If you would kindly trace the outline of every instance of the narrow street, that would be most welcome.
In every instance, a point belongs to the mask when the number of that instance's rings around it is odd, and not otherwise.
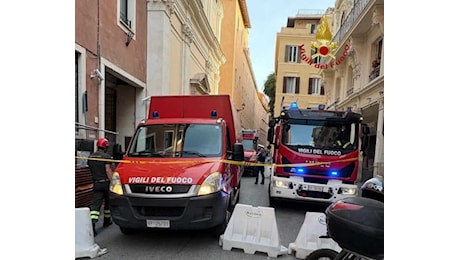
[[[219,244],[219,240],[209,232],[203,231],[181,231],[159,230],[147,232],[143,232],[133,235],[123,235],[115,224],[105,229],[102,228],[102,223],[98,223],[98,234],[95,238],[95,243],[102,248],[106,248],[108,252],[96,259],[140,259],[242,259],[272,259],[264,252],[257,252],[253,255],[244,253],[242,249],[223,250]],[[311,206],[303,204],[291,203],[286,203],[275,208],[275,212],[281,245],[286,247],[295,241],[304,219],[307,210],[320,212],[324,211],[325,207]],[[240,203],[255,206],[269,206],[268,197],[268,178],[266,178],[265,185],[258,184],[254,184],[254,177],[243,177],[242,181]],[[278,259],[296,259],[294,255],[280,255]]]

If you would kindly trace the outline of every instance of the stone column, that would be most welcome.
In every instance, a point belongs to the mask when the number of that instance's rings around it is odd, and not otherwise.
[[[384,176],[384,137],[383,133],[384,117],[384,104],[383,95],[379,101],[379,108],[377,125],[376,138],[375,156],[374,159],[374,170],[373,175],[376,176]]]
[[[147,80],[147,90],[150,95],[163,95],[168,94],[169,88],[170,53],[171,37],[171,26],[170,17],[173,13],[174,9],[174,0],[148,0],[147,3]]]
[[[189,75],[189,71],[190,49],[190,45],[192,44],[193,40],[193,33],[191,27],[187,24],[183,24],[182,27],[183,39],[182,46],[183,50],[182,71],[182,94],[187,95],[191,94],[190,85],[190,78],[194,75]]]

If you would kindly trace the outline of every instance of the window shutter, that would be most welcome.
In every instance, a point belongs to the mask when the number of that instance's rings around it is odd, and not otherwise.
[[[313,84],[313,79],[311,78],[309,78],[308,90],[308,94],[312,94],[313,90],[312,92]]]
[[[297,63],[300,63],[301,62],[300,47],[301,46],[297,46]]]
[[[289,45],[286,45],[285,48],[285,53],[284,62],[287,62],[288,61],[289,51]]]
[[[283,77],[283,93],[287,93],[286,92],[287,78],[288,77]]]
[[[299,94],[299,87],[300,81],[300,77],[296,77],[295,93],[298,94]]]
[[[324,92],[324,88],[325,87],[321,86],[321,90],[319,91],[321,91],[320,95],[324,95],[325,93]]]

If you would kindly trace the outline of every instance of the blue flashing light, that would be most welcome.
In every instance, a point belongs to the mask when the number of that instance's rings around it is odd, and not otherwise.
[[[298,106],[296,102],[292,102],[290,105],[290,109],[294,109],[298,108]]]
[[[338,176],[338,171],[331,171],[330,174],[332,176]]]
[[[318,107],[319,110],[324,110],[325,108],[325,104],[319,104]]]
[[[217,118],[217,111],[216,110],[212,110],[211,113],[211,118]]]
[[[152,111],[152,116],[154,119],[158,119],[159,117],[159,112],[158,111],[154,111],[153,113]]]
[[[290,172],[296,174],[305,174],[307,173],[307,169],[303,167],[292,167],[291,169],[290,167]]]

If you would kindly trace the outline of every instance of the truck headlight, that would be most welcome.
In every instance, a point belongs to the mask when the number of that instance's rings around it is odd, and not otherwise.
[[[119,195],[123,195],[123,191],[122,186],[118,172],[114,172],[110,185],[110,191],[114,193]]]
[[[214,172],[207,177],[201,185],[198,191],[198,195],[200,196],[202,195],[206,195],[220,191],[222,188],[222,176],[220,172]]]
[[[338,193],[341,194],[339,193],[346,195],[354,195],[356,192],[356,188],[352,188],[342,187],[340,188]]]
[[[290,182],[288,181],[280,180],[276,180],[274,183],[275,187],[284,188],[289,188],[290,186]]]

